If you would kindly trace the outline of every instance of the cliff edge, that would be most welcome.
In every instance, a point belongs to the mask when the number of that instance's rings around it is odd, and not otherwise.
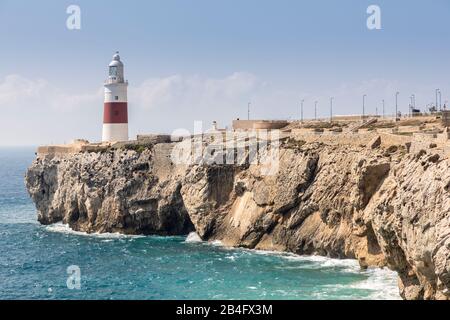
[[[262,174],[262,164],[252,164],[247,153],[245,160],[233,165],[202,162],[179,164],[173,162],[170,155],[180,143],[157,143],[138,148],[125,146],[98,151],[87,151],[70,154],[38,155],[26,175],[26,186],[37,208],[39,221],[44,225],[62,221],[75,230],[90,232],[118,232],[132,234],[178,235],[196,231],[203,240],[221,240],[225,245],[268,250],[288,251],[299,254],[316,254],[339,258],[356,258],[362,266],[388,267],[398,272],[400,293],[404,299],[450,299],[450,181],[449,160],[432,149],[411,150],[408,145],[384,147],[378,136],[368,144],[329,144],[318,141],[306,141],[290,136],[282,138],[279,148],[277,171],[270,175]],[[206,146],[214,145],[213,140],[203,141]],[[211,154],[217,157],[216,146]]]

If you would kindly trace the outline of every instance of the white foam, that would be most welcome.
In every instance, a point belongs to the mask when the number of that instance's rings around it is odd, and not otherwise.
[[[224,246],[222,242],[219,240],[215,240],[210,243],[214,246],[218,246],[222,247]]]
[[[139,238],[146,237],[143,235],[128,235],[117,233],[91,233],[83,232],[72,230],[68,224],[64,224],[59,222],[60,223],[50,224],[52,225],[45,226],[45,230],[51,232],[67,234],[75,235],[80,236],[86,236],[99,238],[110,239],[133,238]]]
[[[330,290],[334,292],[343,289],[365,290],[370,292],[366,299],[373,300],[401,300],[397,283],[397,276],[396,272],[387,269],[371,268],[364,271],[360,271],[360,274],[368,276],[366,279],[348,284],[342,284],[324,285],[323,287],[327,289],[325,292]]]
[[[323,286],[331,289],[337,290],[347,288],[373,291],[368,298],[374,300],[397,300],[401,299],[399,292],[397,281],[397,273],[388,269],[374,268],[370,268],[366,270],[361,269],[357,260],[353,259],[338,259],[321,256],[307,256],[297,255],[293,253],[286,252],[270,251],[243,249],[239,249],[245,252],[275,256],[292,261],[302,262],[302,264],[290,267],[287,266],[279,267],[283,269],[293,269],[291,268],[305,269],[340,268],[340,272],[366,275],[367,279],[350,284]]]
[[[373,268],[366,271],[369,275],[368,279],[348,286],[354,289],[361,289],[370,290],[374,292],[370,296],[371,299],[376,300],[397,300],[401,299],[398,286],[397,280],[397,276],[396,272],[386,269]]]
[[[400,297],[397,282],[397,276],[395,272],[387,269],[371,268],[367,270],[361,270],[357,261],[352,259],[337,259],[320,256],[303,256],[288,252],[253,250],[250,249],[225,247],[220,240],[215,240],[211,242],[203,242],[196,232],[191,232],[184,241],[187,243],[194,243],[201,242],[210,245],[223,247],[236,252],[237,256],[232,255],[225,258],[235,261],[239,256],[238,252],[251,254],[252,253],[275,256],[292,261],[304,262],[294,268],[317,269],[329,267],[335,267],[342,268],[341,272],[358,273],[367,275],[367,279],[344,285],[340,284],[325,286],[329,290],[338,290],[343,288],[347,288],[373,291],[368,298],[374,300],[398,300]],[[44,227],[48,232],[55,232],[80,236],[87,236],[108,239],[133,238],[140,238],[146,236],[140,235],[126,235],[118,233],[95,233],[89,234],[85,232],[74,231],[67,224],[57,223]],[[317,297],[327,294],[318,292]],[[294,267],[283,266],[283,268],[289,269]],[[253,290],[254,287],[247,287]]]
[[[275,255],[285,259],[293,261],[306,262],[311,264],[304,265],[307,269],[312,267],[310,266],[317,265],[318,268],[329,267],[341,267],[346,268],[347,271],[359,271],[360,267],[357,260],[351,259],[339,259],[313,255],[309,256],[303,255],[298,255],[293,253],[287,252],[272,251],[256,250],[249,250],[252,252],[263,255]]]
[[[229,255],[224,258],[228,259],[232,261],[235,261],[236,260],[236,256],[232,255]]]
[[[203,242],[199,235],[195,232],[190,232],[192,233],[189,233],[185,240],[185,242],[190,243],[196,243]]]

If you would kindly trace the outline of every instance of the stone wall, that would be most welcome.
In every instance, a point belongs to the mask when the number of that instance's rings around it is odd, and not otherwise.
[[[442,125],[445,127],[450,127],[450,110],[446,110],[442,111]]]
[[[355,146],[366,145],[378,135],[377,133],[368,132],[366,133],[352,133],[348,132],[338,133],[326,131],[327,132],[319,133],[313,132],[312,130],[298,129],[292,129],[291,135],[295,140],[308,142],[309,143],[314,142],[318,142],[323,143],[329,145],[350,145]]]
[[[394,134],[390,133],[378,133],[378,134],[381,138],[381,145],[384,147],[388,147],[396,145],[405,145],[409,143],[412,143],[413,137],[411,136]]]
[[[416,153],[422,150],[426,150],[433,149],[434,153],[438,154],[445,157],[450,157],[450,133],[447,128],[443,133],[435,134],[437,133],[414,133],[413,137],[413,141],[411,147],[411,152]]]
[[[291,135],[296,141],[304,141],[308,143],[316,142],[334,146],[345,145],[356,147],[369,145],[376,137],[380,137],[381,142],[380,146],[384,148],[388,148],[392,146],[406,146],[408,151],[415,154],[421,150],[432,150],[436,153],[445,158],[450,158],[450,133],[447,128],[442,134],[430,133],[415,133],[411,135],[404,135],[385,132],[367,131],[355,133],[348,132],[338,133],[327,131],[321,133],[310,130],[302,129],[293,129]]]
[[[439,153],[446,156],[450,156],[450,133],[447,127],[443,133],[406,132],[403,134],[398,134],[387,132],[388,129],[382,129],[375,131],[359,130],[359,132],[352,132],[348,131],[340,132],[327,131],[321,132],[316,132],[311,129],[303,129],[292,129],[290,133],[284,133],[298,141],[304,141],[308,143],[315,142],[338,146],[339,145],[346,145],[359,147],[369,145],[370,142],[379,136],[381,140],[381,146],[385,148],[392,146],[408,146],[411,152],[417,152],[421,150],[434,149]],[[82,152],[102,152],[109,149],[132,148],[136,148],[143,146],[162,144],[172,145],[171,136],[155,134],[156,135],[138,135],[136,140],[113,143],[89,143],[85,141],[78,140],[66,145],[40,146],[37,151],[37,156],[49,156],[71,154]],[[224,136],[224,141],[228,133],[232,135],[237,134],[232,132],[217,132]],[[256,121],[245,121],[246,125],[254,125]],[[201,135],[205,138],[213,133]]]

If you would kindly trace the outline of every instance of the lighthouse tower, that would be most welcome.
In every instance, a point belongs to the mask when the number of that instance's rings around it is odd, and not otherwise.
[[[109,65],[109,75],[104,85],[104,109],[102,142],[127,141],[128,139],[128,123],[127,100],[127,93],[128,81],[124,81],[124,66],[120,59],[119,53],[117,51]]]

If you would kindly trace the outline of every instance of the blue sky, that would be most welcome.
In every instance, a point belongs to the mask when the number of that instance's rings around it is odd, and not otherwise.
[[[374,114],[376,107],[381,108],[381,100],[386,99],[386,112],[392,112],[395,92],[399,89],[401,109],[406,113],[410,95],[414,93],[419,107],[434,101],[434,88],[441,88],[443,102],[447,99],[450,88],[450,24],[450,2],[445,0],[413,1],[318,0],[312,1],[276,0],[238,0],[84,1],[44,1],[0,0],[0,109],[7,123],[0,138],[0,145],[15,144],[38,144],[66,142],[77,137],[98,140],[101,134],[102,104],[101,90],[107,66],[115,50],[119,50],[124,61],[126,76],[130,82],[130,130],[132,135],[141,132],[169,132],[180,127],[192,130],[194,120],[203,120],[206,127],[215,119],[222,126],[228,125],[233,118],[246,116],[247,101],[252,101],[252,118],[299,118],[299,100],[305,99],[305,117],[312,117],[314,101],[319,100],[319,115],[328,116],[329,96],[335,96],[335,113],[340,114],[360,113],[362,94],[367,94],[367,109]],[[81,7],[81,30],[66,29],[66,9],[71,3]],[[367,7],[372,4],[380,5],[382,30],[367,30]]]

